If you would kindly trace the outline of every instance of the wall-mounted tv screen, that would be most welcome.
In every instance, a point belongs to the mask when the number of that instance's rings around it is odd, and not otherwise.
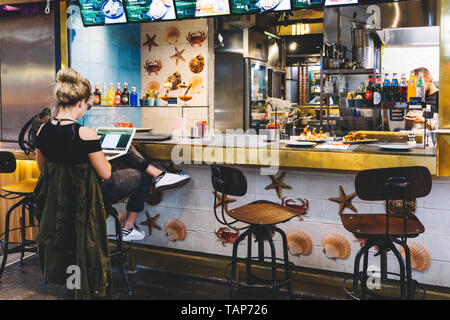
[[[176,20],[175,11],[173,0],[125,0],[125,5],[128,22],[141,22],[171,20]]]
[[[122,0],[79,0],[80,7],[82,19],[85,26],[95,26],[109,24],[127,23],[127,20],[125,12],[125,8]]]
[[[325,0],[325,6],[330,6],[345,5],[358,4],[358,0]]]
[[[233,14],[257,13],[261,12],[274,11],[280,11],[291,10],[291,4],[290,0],[231,0],[231,4],[232,6],[231,10]]]
[[[293,9],[300,9],[305,8],[322,6],[324,2],[324,0],[293,0]]]
[[[230,12],[229,4],[228,0],[174,0],[176,7],[176,11],[178,19],[186,19],[213,16],[227,15],[231,13]]]

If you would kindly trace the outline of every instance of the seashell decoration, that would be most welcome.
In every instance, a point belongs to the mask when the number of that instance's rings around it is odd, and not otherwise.
[[[411,264],[411,268],[418,271],[425,271],[429,266],[431,257],[429,253],[421,244],[414,242],[410,242],[407,244],[410,250]],[[405,261],[405,252],[403,246],[402,248],[401,246],[399,251]]]
[[[178,28],[173,26],[171,26],[166,29],[164,37],[164,40],[170,44],[177,42],[180,37],[180,32]]]
[[[185,225],[180,219],[174,218],[170,218],[165,224],[164,229],[165,227],[166,233],[166,234],[171,241],[184,240],[186,237],[186,229]]]
[[[300,254],[306,255],[310,254],[312,250],[312,240],[310,236],[308,234],[301,230],[291,230],[286,234],[287,238],[288,248],[290,252],[294,255],[302,255]]]
[[[403,200],[389,200],[388,205],[388,210],[390,214],[403,214]],[[407,200],[405,204],[406,213],[409,214],[414,214],[416,210],[417,205],[416,204],[416,199],[412,199],[414,200]]]
[[[345,259],[349,257],[351,251],[350,242],[342,235],[338,233],[332,233],[327,235],[322,238],[322,244],[324,247],[323,251],[327,257],[335,260],[338,258]]]

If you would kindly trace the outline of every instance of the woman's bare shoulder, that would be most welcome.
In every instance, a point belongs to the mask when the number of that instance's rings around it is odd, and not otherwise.
[[[82,140],[98,140],[99,138],[95,130],[91,128],[85,126],[81,126],[79,129],[79,135]]]

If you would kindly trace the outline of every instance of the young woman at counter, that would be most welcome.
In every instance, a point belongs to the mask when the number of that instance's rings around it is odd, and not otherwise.
[[[112,202],[118,201],[133,192],[127,203],[127,214],[122,231],[124,241],[142,240],[146,234],[135,225],[136,219],[139,214],[144,208],[150,187],[153,179],[157,189],[166,189],[186,184],[190,179],[189,175],[167,173],[155,167],[137,153],[133,153],[133,147],[128,154],[117,159],[112,165],[106,159],[101,147],[98,135],[93,129],[79,125],[76,121],[81,118],[90,107],[91,91],[91,83],[72,68],[59,70],[57,77],[57,84],[55,92],[57,103],[57,112],[55,118],[41,126],[37,135],[37,145],[36,156],[38,168],[42,171],[46,161],[65,164],[77,164],[90,162],[98,175],[102,180],[102,191],[105,201]],[[117,169],[120,161],[129,167],[125,169]]]

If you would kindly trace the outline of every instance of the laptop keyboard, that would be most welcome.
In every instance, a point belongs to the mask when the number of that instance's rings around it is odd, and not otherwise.
[[[117,155],[117,153],[104,153],[106,157],[112,157]]]

